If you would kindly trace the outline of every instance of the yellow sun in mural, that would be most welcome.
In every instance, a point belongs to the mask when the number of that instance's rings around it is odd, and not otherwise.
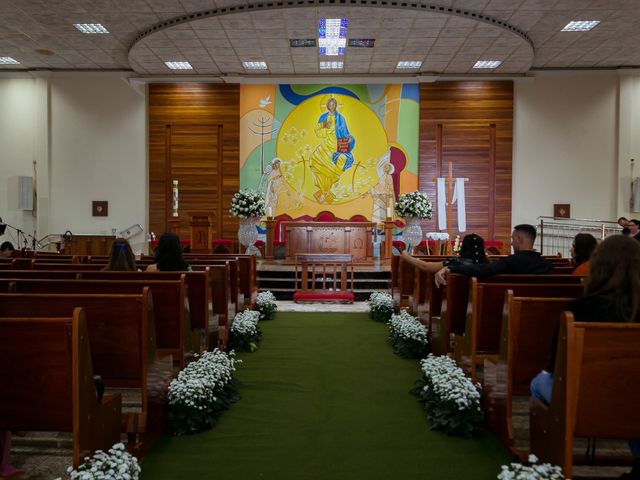
[[[283,160],[281,168],[284,179],[291,188],[312,202],[329,205],[346,203],[365,195],[378,182],[377,167],[378,161],[388,150],[387,136],[383,126],[373,111],[355,98],[339,94],[325,94],[312,97],[301,103],[285,118],[279,131],[276,143],[276,156]]]

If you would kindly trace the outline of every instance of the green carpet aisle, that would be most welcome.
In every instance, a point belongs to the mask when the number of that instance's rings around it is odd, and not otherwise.
[[[502,463],[508,463],[509,457],[490,435],[473,440],[448,437],[428,430],[428,424],[416,399],[407,393],[420,374],[418,363],[395,356],[385,342],[388,327],[371,321],[364,313],[279,313],[273,322],[262,322],[263,340],[257,353],[239,355],[243,362],[237,372],[242,399],[223,415],[218,425],[211,431],[196,435],[161,440],[142,462],[142,479],[265,479],[269,480],[354,479],[495,479]]]

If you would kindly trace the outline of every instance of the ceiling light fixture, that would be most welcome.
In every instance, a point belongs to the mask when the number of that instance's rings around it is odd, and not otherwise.
[[[0,64],[3,65],[11,65],[20,64],[20,62],[13,58],[8,56],[2,56],[4,57],[0,57]]]
[[[334,70],[343,69],[344,64],[343,61],[321,61],[320,64],[320,68],[321,70],[325,70],[334,69]]]
[[[267,66],[266,62],[262,61],[244,61],[246,62],[242,62],[244,68],[248,70],[266,70]]]
[[[422,61],[399,61],[397,64],[396,69],[417,69],[421,67],[422,63]]]
[[[316,40],[314,39],[291,39],[289,41],[290,43],[290,47],[294,48],[307,47],[315,47],[316,45]]]
[[[594,20],[588,21],[571,21],[560,31],[566,32],[570,31],[571,32],[576,32],[588,31],[592,29],[600,23],[600,21]]]
[[[479,60],[474,64],[473,68],[476,69],[494,69],[501,65],[503,61],[495,60]]]
[[[108,34],[109,32],[102,24],[98,23],[92,23],[88,24],[73,24],[75,28],[76,28],[81,32],[87,34]]]
[[[188,70],[193,69],[192,65],[188,62],[184,61],[164,61],[165,65],[170,69],[175,70]]]
[[[348,45],[349,47],[360,48],[372,48],[374,47],[375,39],[349,39],[348,41]]]
[[[344,55],[345,51],[348,25],[348,19],[342,18],[340,19],[319,19],[318,24],[318,36],[319,54],[322,56],[339,56]]]

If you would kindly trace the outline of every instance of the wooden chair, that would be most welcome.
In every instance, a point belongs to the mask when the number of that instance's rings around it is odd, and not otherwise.
[[[120,441],[120,423],[122,400],[120,395],[104,395],[100,403],[98,402],[93,373],[89,337],[83,308],[74,308],[70,318],[0,318],[0,383],[2,390],[0,397],[0,430],[39,431],[56,431],[71,432],[73,466],[78,467],[85,456],[98,449],[106,450]]]
[[[309,254],[296,256],[295,273],[295,280],[296,290],[293,298],[294,302],[327,302],[354,303],[353,282],[353,265],[351,255],[335,255]]]
[[[640,440],[640,422],[637,417],[640,398],[640,324],[614,323],[581,323],[575,321],[572,313],[564,311],[560,323],[560,334],[556,359],[552,399],[549,406],[532,399],[530,414],[531,451],[543,461],[560,466],[566,478],[572,477],[574,438],[602,438],[626,440]]]

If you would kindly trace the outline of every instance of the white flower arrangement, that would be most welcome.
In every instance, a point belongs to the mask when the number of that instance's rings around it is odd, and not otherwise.
[[[256,311],[247,310],[237,313],[230,328],[230,344],[231,348],[241,351],[252,352],[257,349],[257,344],[261,338],[261,331],[258,325],[260,318],[260,312]]]
[[[471,436],[484,430],[483,414],[480,405],[481,389],[480,384],[473,384],[460,368],[456,365],[455,361],[446,356],[435,356],[431,354],[425,359],[421,360],[421,366],[424,376],[417,384],[413,392],[424,402],[427,418],[431,421],[433,430],[441,430],[446,433]]]
[[[258,293],[256,301],[256,308],[260,315],[260,320],[270,320],[273,318],[274,314],[277,309],[276,299],[272,292],[268,291]]]
[[[449,234],[446,232],[427,232],[426,234],[426,238],[429,239],[437,241],[445,241],[449,239]]]
[[[70,466],[67,470],[71,480],[137,480],[141,471],[137,458],[128,453],[123,443],[118,443],[106,452],[98,449],[93,456],[84,458],[84,463],[75,470]]]
[[[370,310],[370,315],[374,320],[379,321],[388,322],[395,309],[395,304],[392,296],[386,292],[373,292],[370,296],[367,302]]]
[[[509,465],[502,465],[501,472],[497,477],[498,480],[562,480],[565,478],[560,467],[548,463],[538,464],[538,458],[534,455],[530,453],[528,460],[531,465],[527,466],[517,463],[512,463]]]
[[[235,360],[235,352],[226,353],[217,349],[205,352],[194,361],[188,364],[169,385],[168,394],[169,411],[168,416],[168,430],[175,435],[198,432],[212,427],[220,413],[227,408],[238,398],[235,388],[233,375],[240,360]]]
[[[432,205],[426,194],[418,191],[401,194],[395,206],[395,210],[397,215],[404,218],[411,217],[416,217],[422,219],[430,219],[432,216]]]
[[[428,331],[427,327],[421,324],[417,318],[409,314],[406,310],[402,310],[399,314],[392,315],[389,321],[389,341],[397,354],[405,358],[422,358],[428,351]]]
[[[230,213],[233,217],[241,218],[262,217],[265,213],[265,200],[263,195],[256,190],[246,189],[234,194],[231,202]]]

